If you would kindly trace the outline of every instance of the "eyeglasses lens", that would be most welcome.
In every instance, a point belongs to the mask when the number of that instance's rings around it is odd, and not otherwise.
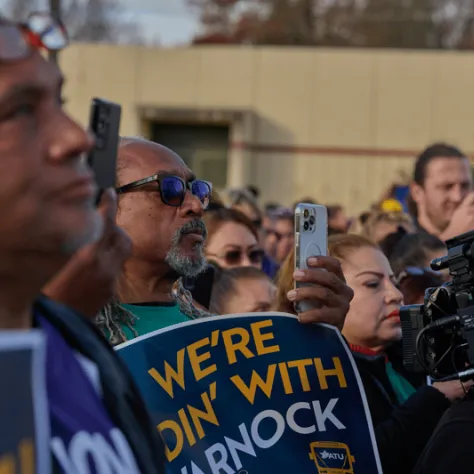
[[[226,262],[230,265],[238,265],[242,263],[242,258],[243,254],[242,250],[233,250],[235,251],[230,251],[226,253],[225,258]],[[248,258],[252,264],[257,265],[261,264],[263,259],[264,254],[263,250],[253,250],[248,253]]]
[[[192,194],[198,198],[201,202],[206,210],[207,206],[208,207],[210,199],[211,190],[208,183],[200,180],[196,180],[191,183],[191,188]]]
[[[242,259],[242,252],[239,250],[233,250],[235,251],[230,251],[226,253],[225,258],[227,264],[232,265],[239,265]]]
[[[407,275],[412,276],[423,276],[425,273],[425,269],[417,267],[409,266],[411,267],[406,267],[405,271]]]
[[[258,264],[262,263],[264,252],[261,250],[254,250],[249,253],[249,260],[250,260],[252,264]]]
[[[37,14],[32,14],[28,20],[27,25],[30,31],[38,36],[43,44],[48,50],[57,51],[66,47],[68,43],[68,38],[65,29],[48,14],[36,13]]]
[[[161,193],[163,201],[167,204],[173,206],[180,206],[182,203],[184,198],[185,190],[184,184],[179,178],[170,176],[162,178],[160,185],[161,185]]]

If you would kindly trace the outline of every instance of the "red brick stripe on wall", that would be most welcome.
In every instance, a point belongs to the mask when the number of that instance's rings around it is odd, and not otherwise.
[[[265,153],[311,154],[316,155],[334,155],[384,157],[399,157],[414,158],[423,150],[390,149],[376,148],[356,148],[334,147],[300,146],[271,145],[263,144],[254,144],[242,142],[234,142],[230,144],[230,148]]]

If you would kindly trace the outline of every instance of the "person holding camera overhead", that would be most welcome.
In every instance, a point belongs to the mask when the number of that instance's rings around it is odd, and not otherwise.
[[[384,474],[410,474],[441,417],[453,401],[464,396],[464,389],[458,381],[440,383],[416,389],[396,371],[388,361],[385,351],[394,342],[401,338],[399,311],[403,297],[396,285],[389,262],[378,246],[361,235],[348,234],[330,236],[328,242],[329,254],[340,260],[347,284],[353,289],[354,295],[342,331],[351,348],[363,383],[374,427]],[[299,290],[293,290],[293,255],[289,256],[282,268],[278,285],[277,310],[294,313],[294,309],[285,301],[293,299]]]

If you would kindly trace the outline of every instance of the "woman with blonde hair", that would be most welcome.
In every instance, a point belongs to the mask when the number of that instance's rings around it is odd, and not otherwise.
[[[361,235],[378,244],[390,234],[397,232],[400,228],[404,229],[407,233],[415,232],[415,225],[410,215],[399,211],[392,211],[388,212],[379,210],[375,210],[367,214],[361,226]]]
[[[364,386],[375,430],[384,473],[389,474],[410,473],[439,420],[452,401],[465,395],[464,388],[459,382],[436,383],[432,386],[415,390],[388,362],[385,352],[390,345],[401,338],[399,311],[403,298],[395,283],[394,276],[387,259],[376,244],[365,237],[353,234],[329,236],[328,246],[330,255],[340,260],[347,284],[353,289],[354,295],[342,331],[351,348]],[[293,290],[294,255],[292,253],[282,267],[278,282],[277,307],[279,311],[295,313],[291,303],[300,290]]]

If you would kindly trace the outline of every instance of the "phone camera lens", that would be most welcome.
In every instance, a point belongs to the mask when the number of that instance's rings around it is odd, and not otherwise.
[[[304,225],[304,229],[306,232],[309,228],[309,226],[308,222],[305,222]]]
[[[311,226],[314,225],[315,221],[315,217],[313,216],[312,215],[309,219],[310,224]]]
[[[304,211],[304,216],[306,219],[309,215],[309,211],[310,210],[306,209]]]

